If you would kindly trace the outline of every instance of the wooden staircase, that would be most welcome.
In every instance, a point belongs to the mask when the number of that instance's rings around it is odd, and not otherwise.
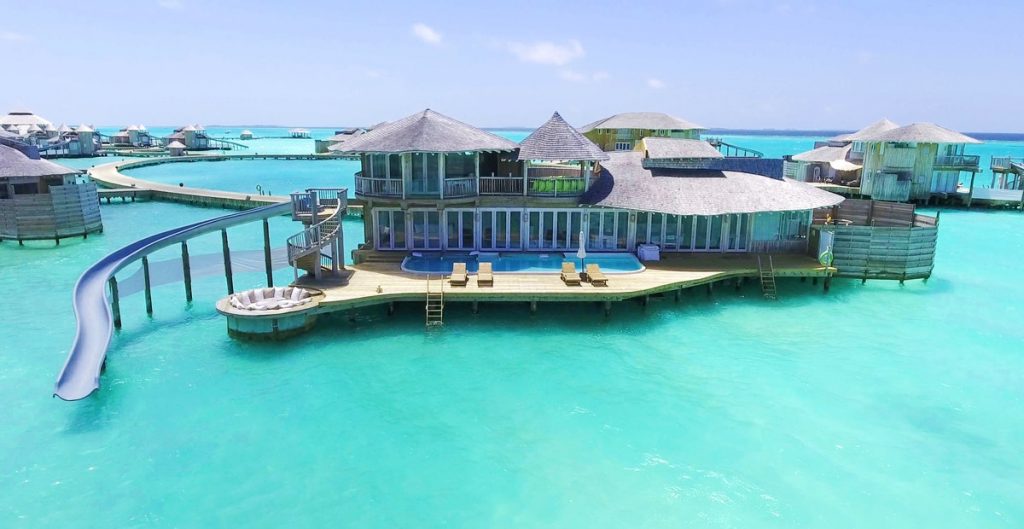
[[[759,273],[763,294],[766,299],[773,300],[777,300],[777,292],[773,262],[771,255],[767,255],[765,260],[760,254],[757,256]]]
[[[426,315],[426,326],[428,329],[443,326],[443,315],[444,303],[443,294],[444,278],[442,275],[435,285],[435,278],[429,275],[427,280]]]

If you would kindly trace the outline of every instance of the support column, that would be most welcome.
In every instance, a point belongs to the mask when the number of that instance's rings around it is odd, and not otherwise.
[[[118,287],[116,277],[112,276],[109,280],[109,284],[111,299],[111,306],[113,318],[113,324],[115,329],[120,329],[122,325],[119,300]]]
[[[269,226],[269,220],[264,218],[262,222],[263,226],[264,258],[265,270],[267,281],[267,287],[273,287],[273,270],[270,239]]]
[[[536,314],[537,308],[537,301],[531,301],[529,302],[530,306],[530,311],[531,315]]]
[[[522,168],[523,190],[523,196],[528,196],[528,169],[529,161],[525,160],[524,159]]]
[[[144,291],[146,311],[148,315],[152,316],[153,312],[152,302],[151,283],[148,256],[142,256],[142,264],[144,284]]]
[[[972,203],[973,197],[973,190],[976,173],[972,171],[970,181],[968,197],[966,207],[970,208]]]
[[[604,301],[604,313],[605,317],[606,317],[610,316],[611,310],[611,301]]]
[[[233,294],[234,292],[233,277],[228,237],[226,229],[221,229],[222,241],[222,246],[223,258],[226,282],[228,294]]]
[[[444,200],[445,196],[445,153],[438,153],[438,171],[439,187],[440,199]]]
[[[475,184],[476,188],[475,191],[475,195],[480,196],[480,152],[475,152],[474,158],[475,168],[474,172],[475,176]]]
[[[183,279],[185,290],[186,301],[191,302],[193,297],[192,294],[192,289],[190,265],[189,251],[188,249],[187,242],[183,241],[181,244],[181,249],[183,272]]]

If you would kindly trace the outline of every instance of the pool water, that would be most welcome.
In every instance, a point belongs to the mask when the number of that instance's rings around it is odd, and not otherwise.
[[[466,263],[468,273],[474,273],[478,271],[480,261],[491,262],[494,273],[560,273],[563,261],[573,262],[577,270],[584,271],[584,260],[579,259],[574,251],[563,253],[512,253],[468,255],[446,255],[425,253],[421,255],[410,255],[404,259],[401,266],[404,271],[422,274],[451,274],[455,262]],[[611,274],[634,273],[644,271],[644,266],[634,255],[627,253],[597,253],[586,255],[585,264],[598,264],[603,272]]]

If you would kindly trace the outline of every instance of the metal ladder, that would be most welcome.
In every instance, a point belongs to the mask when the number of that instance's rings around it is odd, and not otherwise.
[[[426,314],[426,328],[439,327],[443,325],[443,314],[444,304],[443,295],[444,277],[440,277],[439,286],[435,288],[433,287],[434,279],[431,275],[427,277],[427,293],[425,310]]]
[[[757,255],[758,267],[763,294],[766,299],[773,300],[777,300],[777,293],[773,262],[771,255],[767,255],[767,262],[763,260],[761,255]]]

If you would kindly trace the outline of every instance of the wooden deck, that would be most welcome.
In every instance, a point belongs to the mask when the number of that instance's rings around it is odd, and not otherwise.
[[[478,286],[475,275],[471,275],[467,287],[451,286],[445,279],[444,302],[611,302],[711,284],[730,278],[748,278],[760,280],[756,256],[752,254],[673,256],[658,262],[646,263],[647,269],[638,273],[608,274],[608,286],[601,287],[586,283],[579,286],[567,286],[562,282],[558,273],[537,273],[533,274],[495,273],[493,286]],[[274,318],[302,313],[322,314],[399,301],[427,301],[427,275],[403,272],[398,263],[373,262],[347,267],[347,283],[328,278],[317,281],[308,276],[301,278],[296,284],[319,289],[325,296],[312,306],[262,312],[241,311],[232,308],[223,299],[217,309],[230,316],[255,319]],[[775,275],[779,277],[815,277],[830,278],[837,270],[821,266],[815,259],[805,255],[773,255]],[[435,283],[439,275],[433,275]]]

